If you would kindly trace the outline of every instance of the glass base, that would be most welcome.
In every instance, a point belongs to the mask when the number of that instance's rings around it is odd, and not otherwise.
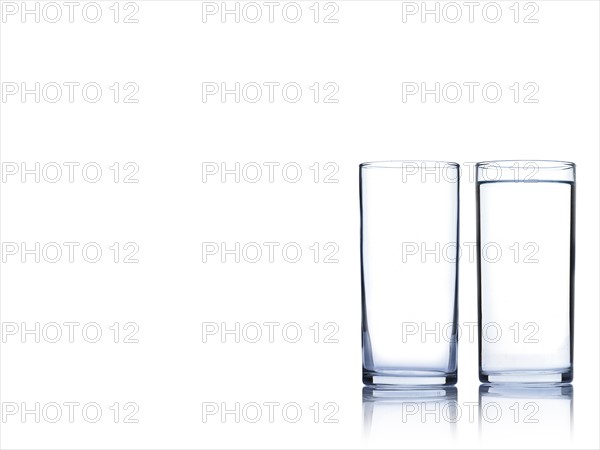
[[[447,373],[439,371],[415,370],[394,370],[376,371],[363,370],[363,383],[368,386],[372,386],[380,388],[396,388],[422,386],[448,386],[457,384],[457,373]]]
[[[537,370],[515,371],[496,371],[488,372],[480,370],[479,378],[482,383],[524,383],[528,384],[545,383],[570,383],[573,379],[573,369],[567,369],[565,370]]]

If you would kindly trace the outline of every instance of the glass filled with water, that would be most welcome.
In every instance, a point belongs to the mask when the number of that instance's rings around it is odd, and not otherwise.
[[[573,376],[573,329],[575,238],[575,163],[560,161],[493,161],[476,164],[479,332],[479,369],[481,382],[559,383],[570,382]]]
[[[387,161],[360,164],[361,247],[363,382],[368,385],[383,386],[422,385],[451,385],[456,383],[457,371],[457,317],[459,174],[459,165],[451,162],[425,161]]]

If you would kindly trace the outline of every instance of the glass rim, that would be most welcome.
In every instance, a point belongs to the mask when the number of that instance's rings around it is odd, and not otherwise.
[[[496,160],[484,161],[476,163],[476,169],[491,167],[489,168],[512,168],[516,164],[530,164],[535,165],[537,169],[548,170],[566,170],[575,169],[576,164],[572,162],[559,160],[538,160],[517,159],[513,160]]]
[[[405,167],[406,164],[413,163],[419,164],[423,167],[451,167],[459,169],[460,167],[459,163],[448,161],[424,160],[384,160],[380,161],[365,162],[358,165],[360,169],[367,168],[394,169],[406,169],[412,167]]]

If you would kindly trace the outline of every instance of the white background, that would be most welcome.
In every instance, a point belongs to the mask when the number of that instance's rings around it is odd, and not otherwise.
[[[69,23],[68,7],[59,2],[63,18],[51,24],[56,12],[46,8],[47,17],[21,16],[21,7],[35,8],[35,2],[2,2],[0,77],[4,88],[77,82],[72,104],[66,90],[55,104],[51,90],[36,103],[34,94],[8,96],[1,101],[1,152],[4,176],[1,195],[1,237],[3,244],[78,242],[72,264],[65,250],[59,263],[3,253],[1,296],[2,345],[0,362],[2,415],[0,444],[4,448],[240,448],[483,447],[598,448],[598,332],[599,4],[594,1],[497,2],[503,16],[492,24],[496,12],[481,1],[470,22],[468,7],[459,1],[463,16],[457,23],[449,23],[456,11],[447,8],[437,24],[434,16],[404,15],[413,5],[398,1],[341,1],[319,5],[320,16],[315,24],[313,2],[299,2],[303,16],[294,24],[282,16],[282,2],[269,24],[267,5],[262,5],[263,19],[256,23],[215,15],[204,18],[202,1],[137,1],[134,6],[101,1],[102,18],[92,24],[82,15],[83,1]],[[478,417],[463,417],[451,428],[443,419],[417,434],[403,421],[391,421],[389,435],[364,432],[361,378],[358,163],[386,159],[441,159],[463,163],[461,202],[461,241],[474,242],[474,186],[469,164],[488,159],[566,159],[577,164],[576,350],[573,410],[540,434],[538,426],[519,420],[499,435]],[[203,100],[203,83],[299,83],[303,98],[292,104],[276,89],[272,104],[266,90],[258,103],[215,95]],[[232,415],[202,417],[207,402],[243,405],[270,402],[300,404],[302,418],[293,424],[276,408],[273,424],[265,416],[255,424]],[[250,323],[279,322],[273,341],[221,343],[218,335],[202,340],[202,322]],[[272,264],[265,251],[259,263],[220,261],[218,254],[202,262],[202,243],[279,242]],[[202,182],[205,163],[280,163],[271,184],[266,171],[257,183],[213,176]],[[460,341],[458,403],[478,402],[477,342]],[[458,102],[416,95],[402,100],[403,83],[424,83],[430,88],[437,84],[480,82],[471,103],[466,89]],[[476,264],[463,258],[460,271],[460,323],[476,322]],[[104,415],[96,424],[84,418],[79,406],[71,424],[66,406],[58,423],[50,423],[56,411],[21,416],[21,409],[55,403],[98,403]],[[66,335],[55,344],[28,334],[22,344],[20,330],[36,324],[79,322],[72,344]],[[29,168],[55,162],[65,169],[59,182],[5,174],[25,161]],[[279,251],[288,242],[298,243],[304,251],[299,263],[286,262]],[[102,86],[102,98],[94,104],[81,97],[81,86],[92,81]],[[304,333],[298,343],[288,343],[280,334],[285,323],[297,323]],[[104,250],[99,263],[85,262],[80,249],[92,241]],[[97,323],[104,333],[98,343],[88,343],[80,334],[84,324]],[[102,178],[94,184],[83,179],[81,168],[90,161],[102,167]],[[284,180],[280,168],[291,161],[304,171],[296,184]],[[482,98],[481,85],[498,82],[503,96],[495,103]],[[337,263],[324,263],[326,242],[338,245]],[[124,103],[125,82],[139,86],[135,103]],[[338,166],[337,183],[323,183],[328,161]],[[123,263],[129,241],[138,246],[137,263]],[[337,103],[324,103],[325,83],[335,83]],[[524,102],[525,82],[537,85],[536,103]],[[123,183],[127,162],[137,165],[136,183]],[[324,343],[325,324],[339,327],[333,343]],[[326,403],[334,403],[336,423],[325,423]],[[552,401],[540,403],[540,418],[553,415]],[[80,163],[70,184],[65,162]],[[137,405],[136,423],[125,423],[124,415]],[[137,6],[136,23],[124,23],[124,17]],[[136,343],[122,342],[137,325]],[[324,15],[335,10],[336,23],[324,23]],[[110,327],[117,321],[122,331],[116,340]],[[316,321],[321,329],[317,344],[311,327]],[[313,163],[320,166],[319,183],[314,183]],[[120,83],[120,97],[115,104],[113,83]],[[518,102],[509,86],[521,84]],[[319,242],[318,263],[309,247]],[[11,322],[20,327],[17,335],[8,334]],[[121,169],[118,182],[113,181],[115,162]],[[109,246],[119,242],[118,262]],[[311,86],[321,83],[318,103]],[[16,415],[7,414],[12,404],[20,408]],[[115,423],[114,404],[122,411]],[[319,416],[315,424],[314,406],[318,402]]]

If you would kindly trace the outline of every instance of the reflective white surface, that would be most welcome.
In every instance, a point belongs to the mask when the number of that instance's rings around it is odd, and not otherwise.
[[[423,389],[383,390],[363,389],[363,441],[366,447],[431,448],[459,448],[463,445],[473,445],[485,448],[516,448],[519,444],[531,448],[567,448],[576,445],[574,433],[574,390],[572,385],[537,386],[513,385],[480,385],[478,392],[478,401],[471,401],[470,396],[459,396],[460,390],[454,387]]]

